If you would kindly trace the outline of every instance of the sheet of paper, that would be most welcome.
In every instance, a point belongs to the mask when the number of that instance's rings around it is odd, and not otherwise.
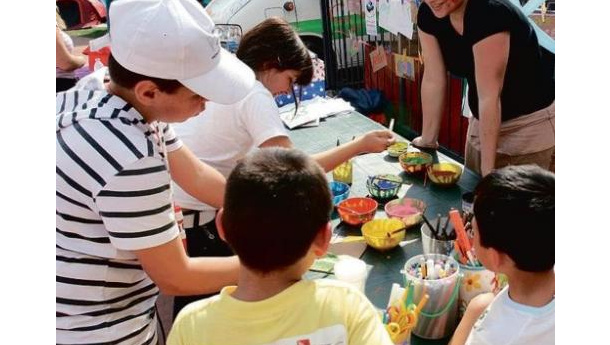
[[[376,36],[377,34],[377,19],[376,0],[362,0],[362,7],[365,13],[366,31],[367,35]]]
[[[415,80],[415,59],[412,57],[404,55],[394,54],[394,58],[395,66],[394,65],[396,75],[401,78],[407,78],[405,79]]]
[[[382,46],[378,46],[377,48],[370,53],[370,57],[372,65],[372,69],[374,73],[381,69],[387,66],[387,59],[384,48]]]
[[[390,1],[390,21],[395,30],[401,33],[409,39],[412,39],[413,35],[413,24],[411,12],[411,6],[409,1]]]
[[[379,26],[392,33],[396,35],[399,32],[395,28],[391,20],[390,13],[390,0],[379,0],[378,6],[379,18]]]

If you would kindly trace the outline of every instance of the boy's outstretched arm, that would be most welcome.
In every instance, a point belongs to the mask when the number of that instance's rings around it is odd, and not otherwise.
[[[464,315],[448,345],[464,345],[476,321],[493,300],[495,296],[491,293],[486,293],[477,296],[471,300],[464,314]]]

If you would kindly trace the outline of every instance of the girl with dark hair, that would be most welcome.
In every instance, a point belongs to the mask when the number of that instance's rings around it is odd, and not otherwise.
[[[237,57],[254,70],[257,80],[253,89],[244,99],[229,106],[210,102],[202,114],[174,127],[178,135],[199,159],[212,166],[227,177],[240,159],[253,149],[274,146],[292,148],[292,143],[280,118],[278,109],[273,96],[289,93],[294,84],[305,85],[310,84],[313,73],[312,62],[309,51],[290,25],[282,19],[271,17],[260,23],[245,34],[236,53]],[[232,255],[232,251],[218,236],[214,220],[217,209],[199,201],[175,185],[175,201],[183,210],[188,252],[190,256],[209,256]],[[325,171],[329,171],[357,154],[365,152],[381,152],[396,140],[390,131],[381,130],[370,132],[350,142],[312,156]],[[190,296],[188,297],[176,297],[174,301],[174,315],[186,304],[206,296]]]

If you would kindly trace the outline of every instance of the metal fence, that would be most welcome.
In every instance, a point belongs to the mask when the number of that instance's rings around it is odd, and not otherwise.
[[[394,130],[408,139],[412,139],[421,132],[422,121],[421,100],[420,94],[423,69],[422,64],[417,64],[414,80],[397,77],[394,71],[394,53],[405,53],[410,56],[417,57],[419,46],[416,27],[411,41],[402,35],[396,35],[379,28],[376,36],[366,35],[364,10],[361,1],[335,0],[320,0],[323,25],[324,59],[326,66],[326,81],[327,89],[336,92],[345,87],[375,89],[382,91],[388,102],[384,112],[387,123],[391,117],[396,120]],[[461,79],[451,77],[448,83],[447,100],[439,137],[439,142],[443,148],[443,152],[458,160],[463,160],[464,146],[466,137],[467,119],[461,116],[462,100],[464,84]],[[388,66],[376,72],[372,71],[369,53],[379,45],[385,48]]]

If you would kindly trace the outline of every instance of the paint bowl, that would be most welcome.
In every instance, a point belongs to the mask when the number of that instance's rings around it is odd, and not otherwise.
[[[402,184],[402,178],[396,175],[392,174],[380,174],[373,176],[369,176],[366,183],[367,188],[371,196],[378,199],[389,199],[395,197],[399,190]]]
[[[431,182],[437,185],[447,187],[454,185],[458,181],[461,176],[462,172],[462,168],[459,164],[448,162],[444,162],[433,164],[427,167],[427,175]]]
[[[337,205],[348,197],[350,192],[350,188],[348,184],[341,182],[333,181],[329,183],[329,189],[331,190],[333,202],[333,205]]]
[[[404,171],[411,174],[415,174],[425,172],[428,166],[432,165],[433,159],[432,155],[425,152],[407,152],[399,155],[399,162]]]
[[[408,147],[408,143],[406,142],[395,142],[387,148],[388,154],[389,156],[398,158],[403,153],[407,152]]]
[[[354,198],[349,198],[341,202],[337,205],[337,210],[342,221],[352,225],[360,225],[373,219],[377,210],[378,204],[374,199],[365,197],[352,197]]]
[[[406,226],[401,220],[393,218],[389,219],[374,219],[363,224],[361,230],[366,243],[370,246],[378,250],[383,251],[391,249],[395,247],[405,238],[406,230],[395,233],[391,232]]]
[[[402,199],[393,200],[389,202],[385,205],[384,209],[386,213],[389,218],[397,218],[403,221],[406,227],[409,227],[419,223],[422,219],[422,214],[424,213],[427,206],[422,200],[409,198],[400,198]]]

